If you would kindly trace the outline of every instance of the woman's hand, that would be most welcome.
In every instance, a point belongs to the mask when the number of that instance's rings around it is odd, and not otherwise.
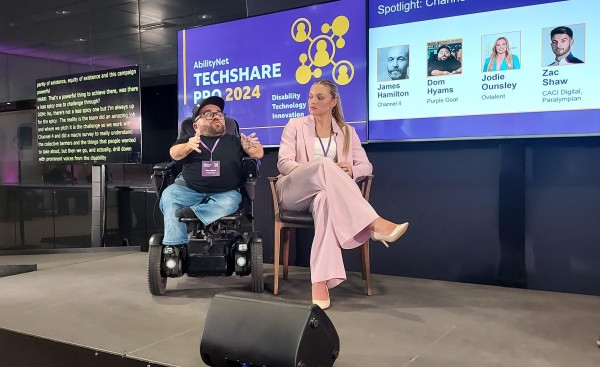
[[[352,164],[351,164],[347,162],[337,162],[337,165],[346,173],[352,178],[353,178]]]

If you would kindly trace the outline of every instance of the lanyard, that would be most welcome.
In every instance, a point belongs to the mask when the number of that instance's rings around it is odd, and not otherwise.
[[[331,143],[333,135],[333,128],[330,136],[327,147],[327,149],[325,149],[324,145],[320,137],[317,136],[318,138],[324,154],[324,157],[327,157],[328,155],[329,150],[331,146]],[[315,133],[316,131],[316,126],[315,128]]]
[[[320,137],[318,137],[320,143],[324,154],[324,157],[327,157],[328,155],[329,150],[331,145],[332,137],[331,135],[329,138],[328,144],[326,150],[323,143]]]
[[[200,138],[200,142],[204,148],[205,148],[210,152],[211,156],[210,161],[213,161],[213,153],[217,146],[220,141],[220,138],[218,138],[214,144],[212,148],[213,149],[208,148],[208,147]]]

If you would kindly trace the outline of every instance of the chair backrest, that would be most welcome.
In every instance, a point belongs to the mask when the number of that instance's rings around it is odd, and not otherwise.
[[[362,194],[363,198],[365,198],[365,200],[369,201],[373,177],[375,177],[372,175],[367,175],[369,176],[365,176],[361,177],[356,181]]]
[[[276,192],[276,188],[275,186],[278,179],[278,177],[268,177],[269,182],[272,196],[273,208],[275,221],[280,221],[280,212],[277,195]]]
[[[192,117],[188,117],[182,121],[179,132],[178,139],[180,139],[186,136],[190,136],[195,134],[195,129],[194,131],[193,125],[194,121]],[[239,137],[240,135],[239,125],[237,121],[231,117],[225,116],[225,123],[226,133]]]

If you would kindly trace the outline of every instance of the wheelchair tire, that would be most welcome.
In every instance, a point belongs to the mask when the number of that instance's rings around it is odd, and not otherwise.
[[[252,241],[251,244],[251,271],[252,291],[255,293],[262,293],[264,290],[263,262],[263,248],[262,239],[259,238]]]
[[[152,295],[159,296],[163,296],[166,290],[167,278],[161,274],[162,254],[162,246],[155,242],[162,243],[162,235],[158,234],[155,234],[151,237],[150,241],[147,273],[149,290]]]

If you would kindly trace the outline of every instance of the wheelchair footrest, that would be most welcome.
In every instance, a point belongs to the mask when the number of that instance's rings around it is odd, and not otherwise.
[[[220,222],[232,222],[240,220],[242,217],[242,212],[239,212],[239,211],[227,216],[225,216],[219,219]]]
[[[206,276],[231,275],[234,269],[233,260],[231,254],[231,246],[234,241],[228,238],[223,239],[201,240],[191,240],[188,244],[188,254],[186,272],[189,276]]]
[[[179,218],[180,223],[181,222],[188,223],[192,223],[201,222],[199,218],[195,217],[197,218]]]
[[[228,265],[228,256],[224,254],[222,255],[192,255],[188,256],[187,273],[190,276],[219,276],[223,275],[230,276],[233,272],[233,267]]]

